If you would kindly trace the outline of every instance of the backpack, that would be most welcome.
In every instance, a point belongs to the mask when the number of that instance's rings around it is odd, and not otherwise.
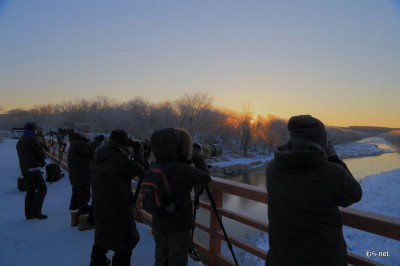
[[[161,214],[171,213],[175,212],[176,208],[176,204],[175,191],[172,185],[171,179],[169,175],[166,175],[163,169],[158,167],[147,172],[143,178],[140,191],[141,205],[145,211],[152,215]]]
[[[46,171],[46,181],[52,183],[50,182],[55,182],[60,180],[63,176],[64,178],[64,174],[61,170],[59,165],[55,163],[50,163],[45,166]]]

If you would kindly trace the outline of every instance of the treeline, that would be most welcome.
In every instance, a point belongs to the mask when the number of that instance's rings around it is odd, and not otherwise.
[[[272,115],[255,117],[250,105],[242,105],[242,111],[238,112],[227,109],[214,107],[212,98],[206,94],[198,93],[188,94],[188,93],[175,100],[167,100],[156,104],[139,97],[123,102],[119,102],[104,96],[100,96],[93,99],[77,99],[59,104],[46,104],[35,106],[29,109],[14,109],[8,111],[0,117],[0,127],[5,130],[23,126],[26,121],[33,121],[39,124],[45,132],[56,131],[60,128],[73,128],[75,123],[82,122],[91,124],[91,131],[107,133],[114,129],[119,128],[126,130],[132,137],[140,139],[148,139],[154,130],[165,127],[181,127],[187,129],[192,135],[195,141],[223,144],[227,148],[240,150],[245,156],[250,152],[269,153],[279,145],[288,140],[289,136],[286,126],[287,120]],[[329,138],[335,143],[340,143],[354,141],[362,138],[363,134],[354,130],[331,127],[327,127]]]
[[[400,130],[393,130],[387,133],[383,134],[383,137],[390,142],[396,145],[399,150],[400,150]]]

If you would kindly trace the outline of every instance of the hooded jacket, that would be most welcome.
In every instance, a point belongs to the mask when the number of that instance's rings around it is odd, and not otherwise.
[[[90,175],[91,159],[93,155],[93,152],[88,144],[89,140],[79,134],[73,132],[69,134],[69,142],[70,142],[67,156],[69,177],[70,182],[73,187],[85,185],[90,185]]]
[[[111,139],[109,142],[97,148],[93,157],[92,182],[92,203],[94,215],[96,223],[95,238],[95,243],[112,250],[131,249],[136,245],[139,240],[139,236],[136,229],[134,218],[132,184],[132,178],[144,174],[143,167],[132,159],[127,149],[121,144]]]
[[[175,212],[171,213],[153,215],[152,220],[152,227],[161,230],[178,232],[190,230],[193,226],[193,213],[191,197],[191,192],[194,186],[203,186],[207,184],[211,181],[211,177],[205,166],[204,160],[198,155],[194,161],[196,168],[191,165],[192,160],[193,148],[191,136],[186,130],[179,128],[166,128],[154,132],[151,137],[152,150],[157,160],[157,165],[161,167],[171,179],[172,186],[174,190],[177,199]]]
[[[37,139],[37,135],[33,132],[35,131],[25,129],[22,137],[18,141],[16,145],[19,161],[21,172],[23,176],[27,176],[27,173],[31,170],[38,170],[45,165],[45,153]]]
[[[347,255],[345,241],[343,237],[341,215],[337,206],[346,207],[360,200],[362,195],[361,187],[348,170],[344,163],[336,156],[332,157],[332,161],[329,161],[324,150],[316,143],[303,138],[295,138],[277,149],[274,159],[269,162],[266,169],[268,200],[269,238],[270,247],[269,252],[269,260],[265,263],[272,266],[283,265],[320,265],[331,266],[347,265]]]

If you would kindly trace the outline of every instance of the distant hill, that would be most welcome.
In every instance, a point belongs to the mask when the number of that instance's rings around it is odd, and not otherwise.
[[[373,126],[350,126],[346,128],[348,129],[355,130],[361,132],[369,134],[378,134],[387,133],[393,130],[398,130],[398,128],[379,127]]]

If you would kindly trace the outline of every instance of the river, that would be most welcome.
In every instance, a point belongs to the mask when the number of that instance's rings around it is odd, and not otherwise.
[[[356,179],[360,181],[367,176],[376,174],[400,168],[400,155],[397,151],[392,153],[386,153],[376,156],[370,156],[345,159],[344,161]],[[256,202],[228,194],[224,194],[224,208],[230,210],[234,211],[261,221],[267,221],[267,205]],[[232,235],[242,239],[247,239],[251,243],[261,232],[253,228],[241,224],[227,218],[223,218],[223,223],[228,235]],[[266,188],[265,167],[254,172],[234,176],[229,180],[252,185],[259,187]],[[200,209],[197,220],[198,219],[201,223],[208,224],[209,214],[208,212]],[[377,140],[376,142],[367,142],[376,145],[380,148],[385,149],[396,150],[396,148],[389,144]],[[206,243],[207,239],[207,235],[199,232],[195,235],[201,242]]]

